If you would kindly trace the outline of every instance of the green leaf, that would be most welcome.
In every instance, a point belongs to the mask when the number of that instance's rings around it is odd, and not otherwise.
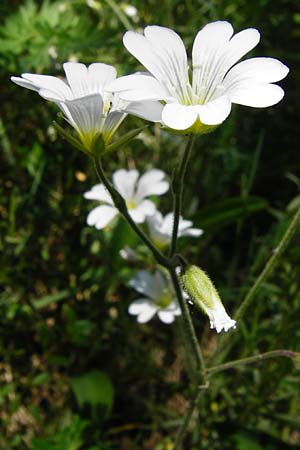
[[[113,385],[109,377],[101,371],[95,370],[72,379],[71,385],[79,407],[80,408],[86,405],[90,406],[93,412],[99,406],[103,407],[106,417],[110,412],[113,404],[114,394],[114,390]]]
[[[72,146],[76,148],[82,152],[86,154],[89,154],[79,140],[72,136],[71,134],[64,130],[64,128],[60,126],[57,122],[54,121],[53,124],[54,127],[57,131],[62,137],[64,139],[68,141]]]
[[[45,383],[49,381],[50,381],[51,377],[49,373],[48,372],[44,372],[35,376],[32,381],[32,385],[37,386],[43,385]]]
[[[199,211],[197,218],[197,225],[198,225],[205,229],[210,228],[219,228],[233,222],[257,212],[265,209],[268,207],[268,203],[263,199],[258,197],[250,196],[246,198],[229,198],[216,203]]]
[[[261,446],[260,446],[258,442],[247,436],[242,434],[237,434],[234,436],[234,440],[236,444],[236,450],[262,450],[265,448]]]
[[[105,153],[109,153],[119,149],[126,144],[136,137],[141,131],[148,127],[148,125],[135,129],[130,131],[114,142],[106,147]]]
[[[33,301],[33,305],[36,309],[40,309],[45,307],[53,303],[55,303],[67,298],[71,296],[73,291],[69,290],[64,290],[54,294],[50,294],[42,297]]]

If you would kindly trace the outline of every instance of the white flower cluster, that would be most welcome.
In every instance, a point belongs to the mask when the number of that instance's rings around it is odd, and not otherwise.
[[[134,278],[130,280],[129,285],[145,297],[140,298],[131,303],[128,310],[129,314],[137,316],[137,321],[140,323],[146,323],[157,314],[158,318],[165,324],[169,324],[173,322],[176,316],[181,315],[181,311],[177,302],[176,296],[170,281],[167,277],[158,270],[153,274],[146,271],[139,271]]]
[[[261,35],[255,28],[246,29],[234,35],[233,27],[227,21],[218,21],[208,24],[199,31],[193,44],[191,70],[189,64],[185,47],[179,35],[170,29],[158,26],[146,26],[143,34],[130,31],[126,32],[123,39],[125,47],[149,71],[116,78],[116,69],[112,66],[97,62],[87,67],[82,63],[68,62],[64,64],[65,80],[54,76],[25,73],[20,77],[10,78],[14,83],[37,92],[44,99],[54,102],[63,113],[65,118],[78,134],[78,140],[62,130],[62,134],[81,150],[96,157],[127,141],[125,136],[114,144],[110,144],[113,136],[128,113],[153,122],[158,122],[169,130],[186,134],[210,132],[229,116],[232,103],[259,108],[275,105],[284,97],[284,90],[274,83],[283,79],[290,70],[277,59],[264,57],[254,58],[239,62],[241,58],[258,44]],[[138,171],[120,169],[113,174],[113,185],[125,200],[128,212],[134,222],[140,224],[146,222],[153,243],[162,250],[171,243],[174,214],[170,213],[164,217],[157,209],[155,202],[148,197],[162,195],[168,191],[169,185],[162,170],[152,169],[140,176]],[[138,323],[145,323],[155,315],[164,323],[171,323],[180,312],[170,280],[160,271],[153,273],[141,271],[130,281],[129,285],[145,296],[133,302],[129,308],[129,313],[137,316]],[[229,318],[213,285],[202,270],[193,265],[189,270],[185,283],[210,319],[211,324],[218,332],[235,326],[235,322]],[[103,184],[98,184],[83,195],[86,199],[101,202],[87,216],[87,224],[101,230],[113,222],[119,213]],[[179,217],[178,236],[198,237],[203,231],[192,227],[192,222]],[[137,10],[128,4],[124,12],[131,17],[136,17]]]
[[[265,57],[253,58],[240,62],[241,58],[258,44],[260,37],[258,30],[251,28],[241,31],[235,35],[231,24],[225,21],[216,21],[205,26],[197,33],[192,50],[192,71],[190,75],[186,49],[179,35],[171,29],[159,26],[147,26],[142,34],[131,31],[126,32],[123,39],[125,47],[149,72],[124,76],[116,79],[116,69],[110,65],[99,63],[92,64],[87,68],[84,64],[68,62],[64,64],[66,82],[53,76],[25,73],[21,77],[11,77],[12,81],[21,86],[38,92],[43,98],[55,102],[63,112],[67,120],[76,130],[84,145],[90,150],[96,138],[102,134],[104,141],[109,141],[128,112],[150,121],[159,122],[170,130],[186,132],[205,133],[222,123],[230,113],[232,103],[254,107],[267,107],[278,103],[284,95],[283,89],[274,83],[284,78],[290,70],[277,59]]]
[[[156,169],[152,169],[140,176],[138,171],[134,169],[130,170],[121,169],[116,171],[112,176],[113,184],[124,199],[129,213],[133,220],[139,224],[146,222],[148,226],[150,235],[154,243],[163,250],[171,242],[173,223],[173,213],[169,213],[164,217],[156,208],[156,204],[146,197],[162,195],[167,192],[170,187],[163,171]],[[147,297],[134,301],[129,307],[129,313],[137,316],[138,323],[145,323],[157,314],[158,318],[165,323],[172,323],[176,316],[181,314],[174,291],[169,279],[158,270],[153,274],[146,271],[140,271],[134,278],[130,280],[129,285]],[[103,184],[97,184],[89,191],[84,194],[84,198],[103,203],[91,210],[87,218],[87,224],[98,229],[102,229],[112,224],[120,212],[114,205],[111,197]],[[192,222],[180,217],[179,224],[178,236],[199,236],[204,232],[200,229],[192,228]],[[127,255],[128,251],[124,249],[123,253]]]

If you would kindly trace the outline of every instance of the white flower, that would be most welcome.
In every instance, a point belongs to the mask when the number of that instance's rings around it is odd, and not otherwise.
[[[207,132],[224,121],[230,113],[232,103],[254,107],[267,107],[277,103],[285,96],[282,88],[272,83],[279,81],[287,75],[289,69],[277,59],[269,58],[252,58],[236,64],[243,56],[258,44],[261,35],[256,29],[250,28],[233,35],[233,27],[227,21],[218,21],[209,24],[199,31],[194,41],[192,53],[192,78],[190,82],[187,54],[183,43],[179,35],[170,29],[158,26],[149,26],[145,28],[144,35],[131,31],[126,32],[123,39],[125,48],[146,67],[150,74],[135,74],[119,78],[108,87],[120,93],[122,98],[130,101],[145,100],[159,100],[165,102],[162,114],[162,123],[171,129],[195,132]]]
[[[178,305],[174,291],[168,279],[163,276],[161,272],[157,270],[154,274],[152,274],[146,271],[139,271],[134,278],[130,280],[129,285],[137,291],[146,296],[136,300],[130,304],[128,311],[130,315],[136,315],[138,323],[145,323],[152,319],[152,318],[156,313],[160,320],[165,323],[168,324],[173,322],[176,316],[180,315],[181,311]]]
[[[217,333],[220,333],[223,329],[226,333],[230,328],[236,328],[236,321],[230,318],[225,309],[222,303],[216,298],[214,298],[214,303],[212,308],[205,307],[205,312],[208,316],[210,321],[210,329],[216,329]]]
[[[113,175],[113,185],[125,200],[130,215],[136,223],[140,223],[144,222],[147,216],[155,213],[156,208],[154,203],[145,197],[153,195],[163,195],[169,188],[169,184],[165,179],[165,174],[163,171],[156,169],[149,170],[139,178],[139,172],[136,170],[131,170],[119,169]],[[113,204],[111,197],[107,191],[103,184],[97,184],[89,191],[84,194],[85,198],[91,200],[97,200],[105,204],[98,206],[91,211],[87,218],[88,225],[101,229],[107,226],[119,213]]]
[[[166,247],[171,242],[173,227],[174,217],[173,213],[169,213],[164,218],[158,210],[151,216],[147,217],[147,222],[149,229],[150,235],[154,243],[158,246],[162,248]],[[204,232],[200,229],[192,228],[192,221],[184,220],[181,216],[179,220],[178,233],[178,237],[185,236],[191,236],[196,237],[200,236]]]
[[[66,81],[53,76],[25,73],[20,77],[10,77],[13,82],[23,87],[36,91],[44,98],[57,104],[64,114],[66,119],[77,132],[85,148],[90,152],[101,134],[106,145],[109,142],[128,112],[149,120],[159,121],[161,112],[161,105],[157,102],[149,101],[131,104],[120,100],[119,96],[107,91],[107,85],[116,78],[116,69],[112,66],[101,63],[94,63],[87,67],[83,64],[74,62],[68,62],[63,65],[66,76]]]
[[[194,265],[190,265],[185,268],[180,275],[180,279],[183,289],[187,295],[193,302],[197,306],[209,317],[211,329],[216,329],[217,333],[219,333],[224,329],[225,333],[231,328],[236,328],[236,321],[230,318],[223,305],[217,290],[208,276],[202,269]]]

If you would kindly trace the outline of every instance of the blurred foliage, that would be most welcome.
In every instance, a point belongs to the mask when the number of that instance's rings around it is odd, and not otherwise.
[[[299,111],[299,86],[300,10],[298,0],[204,0],[130,1],[138,12],[128,16],[128,4],[114,0],[34,1],[11,0],[0,2],[0,46],[1,106],[0,129],[1,154],[0,213],[1,286],[0,303],[0,448],[7,450],[169,450],[190,396],[186,369],[190,356],[182,348],[180,322],[168,327],[155,320],[144,326],[137,325],[127,313],[127,306],[136,295],[126,285],[137,269],[155,267],[151,257],[121,220],[105,233],[86,226],[86,215],[93,205],[81,196],[97,181],[88,160],[58,137],[52,123],[56,116],[56,108],[36,95],[9,82],[9,76],[25,72],[60,74],[65,60],[100,61],[116,65],[120,74],[140,69],[123,47],[121,39],[126,28],[138,29],[153,23],[173,27],[179,32],[190,50],[196,32],[209,20],[228,19],[236,30],[253,26],[262,32],[262,41],[252,54],[279,57],[292,68],[288,78],[281,83],[287,95],[279,105],[264,110],[236,107],[227,122],[212,134],[198,139],[186,182],[184,215],[206,231],[198,241],[181,238],[180,247],[184,256],[207,271],[218,288],[229,312],[236,308],[268,258],[300,202]],[[300,448],[299,374],[290,361],[279,359],[218,374],[213,378],[208,395],[201,400],[199,418],[194,418],[184,449],[245,450]],[[232,338],[227,358],[232,359],[278,348],[300,349],[300,238],[298,233],[276,270],[258,294],[253,307]],[[171,175],[184,139],[169,135],[152,126],[105,162],[110,173],[120,167],[137,167],[141,172],[150,167],[160,167]],[[207,319],[195,310],[193,316],[207,359],[216,349],[217,336],[209,330]],[[128,244],[143,256],[132,262],[123,261],[118,252]],[[141,120],[131,117],[122,124],[122,133],[143,125]],[[169,213],[171,200],[170,193],[160,200],[162,210]]]

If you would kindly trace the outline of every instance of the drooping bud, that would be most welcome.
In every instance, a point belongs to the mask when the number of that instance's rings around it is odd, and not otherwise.
[[[180,279],[182,284],[182,288],[195,304],[200,307],[209,318],[211,328],[215,328],[218,334],[224,329],[225,333],[231,328],[236,328],[236,321],[230,318],[226,312],[219,295],[214,285],[206,273],[198,267],[194,265],[188,265],[183,271],[180,276]]]

